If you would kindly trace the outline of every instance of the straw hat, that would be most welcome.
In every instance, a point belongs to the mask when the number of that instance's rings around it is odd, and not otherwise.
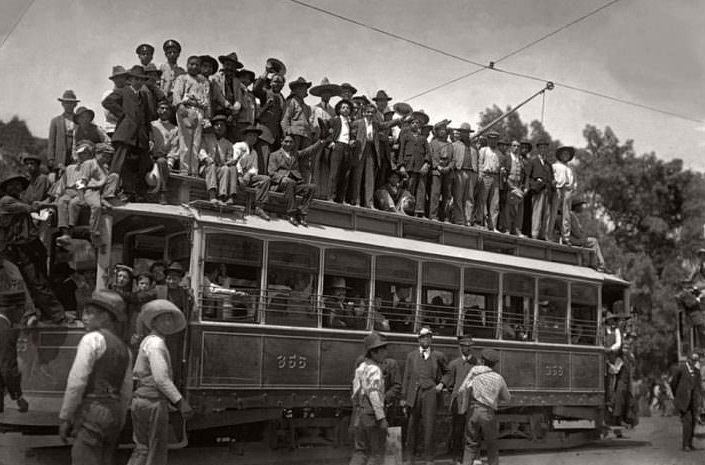
[[[163,328],[167,331],[159,331],[166,335],[175,334],[182,331],[186,326],[186,321],[184,316],[180,309],[173,303],[165,299],[156,299],[144,304],[139,315],[139,321],[146,326],[150,330],[154,329],[152,327],[154,319],[163,314],[172,314],[175,323],[172,328]]]

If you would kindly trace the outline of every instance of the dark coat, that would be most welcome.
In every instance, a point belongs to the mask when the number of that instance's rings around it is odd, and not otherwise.
[[[115,131],[112,137],[112,141],[129,145],[141,149],[148,149],[150,128],[148,120],[148,103],[142,93],[134,91],[131,86],[126,86],[115,90],[103,100],[102,105],[106,110],[115,115],[118,120]]]
[[[382,139],[380,134],[384,134],[385,130],[399,124],[399,120],[387,121],[380,121],[373,117],[372,119],[373,135],[373,141],[375,149],[375,166],[379,168],[382,162],[382,157],[386,156],[387,151],[382,145]],[[364,150],[367,140],[366,124],[364,118],[360,118],[351,123],[351,138],[356,139],[353,158],[353,164],[359,163],[362,159]]]
[[[674,397],[674,405],[679,412],[683,413],[691,409],[695,410],[699,409],[701,396],[701,382],[699,370],[694,368],[691,375],[686,365],[682,364],[674,375],[670,384]]]
[[[328,121],[329,131],[331,137],[333,142],[337,141],[339,137],[342,130],[342,118],[339,116],[335,116]],[[353,121],[349,120],[350,132],[350,141],[355,141],[355,135],[353,132]]]
[[[406,129],[401,132],[399,138],[400,145],[396,162],[398,167],[403,166],[409,172],[419,172],[425,163],[430,164],[430,146],[426,138],[421,133],[415,134],[410,130]]]
[[[457,396],[459,388],[472,367],[478,363],[474,356],[471,355],[469,360],[466,364],[462,356],[459,356],[449,363],[447,372],[444,376],[442,380],[445,387],[452,390],[451,399],[451,405],[452,405]]]
[[[289,178],[293,179],[297,182],[301,182],[303,178],[300,171],[299,160],[302,158],[308,157],[315,153],[320,147],[323,142],[319,141],[316,143],[299,151],[293,150],[288,157],[282,148],[270,154],[267,170],[273,184],[279,184],[285,178]]]
[[[546,160],[542,163],[538,156],[534,156],[528,163],[526,173],[526,187],[530,189],[531,192],[542,192],[545,188],[550,192],[552,189],[553,179],[553,172],[551,164]]]
[[[413,407],[420,387],[418,383],[418,365],[422,360],[419,349],[417,348],[408,353],[406,359],[402,385],[402,399],[405,400],[409,407]],[[429,357],[434,365],[434,379],[436,384],[440,382],[447,371],[447,360],[444,353],[431,349]]]
[[[253,93],[260,101],[258,120],[266,129],[260,137],[268,143],[278,145],[281,139],[281,123],[285,108],[285,99],[281,93],[276,94],[270,88],[266,87],[266,80],[260,77],[255,82],[253,88]]]

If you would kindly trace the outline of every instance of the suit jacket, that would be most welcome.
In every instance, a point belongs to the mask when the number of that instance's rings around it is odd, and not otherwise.
[[[299,159],[311,156],[322,146],[323,141],[319,141],[304,149],[298,151],[294,150],[288,156],[283,149],[278,150],[270,154],[268,165],[268,173],[273,184],[279,184],[283,179],[288,178],[301,182],[303,178],[300,171],[299,163]]]
[[[340,135],[342,128],[342,118],[339,116],[335,116],[328,121],[329,131],[330,136],[332,137],[332,141],[335,142],[337,141]],[[353,131],[353,121],[349,119],[349,135],[351,141],[355,140],[355,135]]]
[[[544,160],[543,164],[537,155],[528,162],[526,174],[526,187],[533,192],[542,192],[545,188],[549,193],[552,189],[553,179],[553,172],[551,164]]]
[[[147,102],[142,93],[134,91],[131,86],[126,86],[115,90],[103,100],[102,104],[105,109],[113,114],[119,119],[114,133],[112,137],[112,142],[118,142],[142,149],[148,149],[150,128],[148,118]]]
[[[385,130],[399,124],[399,120],[391,121],[380,121],[373,116],[371,121],[373,136],[372,142],[374,143],[375,151],[375,163],[378,169],[381,165],[383,157],[387,156],[388,152],[384,146],[382,138],[387,136],[381,136]],[[362,158],[365,146],[368,141],[365,121],[364,117],[356,120],[351,124],[351,134],[355,134],[355,150],[353,158],[353,164],[359,162]]]
[[[280,93],[274,93],[270,88],[266,86],[267,82],[264,78],[260,77],[255,82],[253,88],[253,94],[260,100],[259,113],[257,118],[258,122],[264,126],[262,135],[260,137],[265,141],[271,144],[278,144],[281,138],[282,131],[281,124],[286,106],[284,96]]]
[[[683,413],[691,409],[696,410],[700,407],[701,391],[701,382],[700,371],[694,367],[692,375],[689,371],[688,367],[683,363],[673,377],[670,384],[674,397],[674,405],[679,412]]]
[[[405,129],[401,131],[399,138],[399,149],[396,162],[397,167],[404,166],[408,172],[419,172],[425,163],[431,164],[430,155],[430,146],[426,138],[421,133],[415,134],[409,129]]]
[[[313,138],[312,111],[309,105],[297,97],[290,95],[286,100],[285,110],[281,122],[281,127],[284,135],[296,135],[308,138]]]
[[[409,407],[413,407],[420,387],[418,381],[418,365],[422,360],[419,349],[417,348],[407,354],[402,385],[402,399],[404,399]],[[441,352],[431,349],[429,357],[434,365],[434,379],[436,384],[441,382],[447,370],[447,361],[445,355]]]
[[[465,361],[462,356],[457,357],[449,363],[447,372],[444,376],[441,381],[446,388],[452,390],[451,399],[451,408],[453,408],[453,403],[458,394],[458,390],[472,367],[478,363],[474,356],[470,355],[469,363]]]
[[[461,170],[466,159],[469,159],[469,163],[473,171],[477,173],[478,171],[478,163],[479,155],[477,149],[472,145],[466,145],[462,140],[457,140],[452,143],[454,168],[457,170]]]
[[[66,159],[67,151],[69,148],[66,143],[66,129],[63,114],[53,118],[50,123],[50,128],[49,132],[47,158],[49,161],[53,161],[55,165],[62,164],[66,165],[71,161]]]

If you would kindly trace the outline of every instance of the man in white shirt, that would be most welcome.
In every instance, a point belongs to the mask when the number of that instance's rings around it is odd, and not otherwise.
[[[499,177],[502,158],[503,156],[497,146],[499,135],[497,132],[492,131],[487,134],[488,146],[480,148],[478,165],[480,178],[479,211],[479,217],[481,222],[481,226],[485,226],[490,230],[498,232],[497,225],[499,214]]]
[[[72,464],[111,464],[117,445],[118,438],[123,426],[132,390],[131,357],[127,346],[117,334],[118,325],[127,320],[124,300],[114,291],[95,291],[86,305],[82,318],[87,331],[78,344],[76,355],[68,377],[66,390],[59,416],[59,435],[64,442],[68,442],[69,435],[73,436]]]
[[[555,187],[551,204],[551,209],[547,218],[546,235],[546,240],[554,240],[555,229],[559,208],[561,212],[561,221],[560,225],[561,241],[565,244],[570,245],[571,225],[570,221],[571,201],[572,194],[576,190],[577,184],[573,169],[567,164],[573,159],[575,152],[574,147],[566,146],[560,146],[556,152],[556,160],[552,165]]]

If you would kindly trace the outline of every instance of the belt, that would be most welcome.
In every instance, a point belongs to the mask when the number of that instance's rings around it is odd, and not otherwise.
[[[471,402],[470,406],[476,408],[481,408],[493,411],[494,413],[495,409],[484,404],[476,401],[473,402]]]
[[[481,174],[484,176],[495,176],[499,175],[499,172],[482,172]]]
[[[460,168],[459,171],[463,171],[474,172],[475,170],[471,168]]]

